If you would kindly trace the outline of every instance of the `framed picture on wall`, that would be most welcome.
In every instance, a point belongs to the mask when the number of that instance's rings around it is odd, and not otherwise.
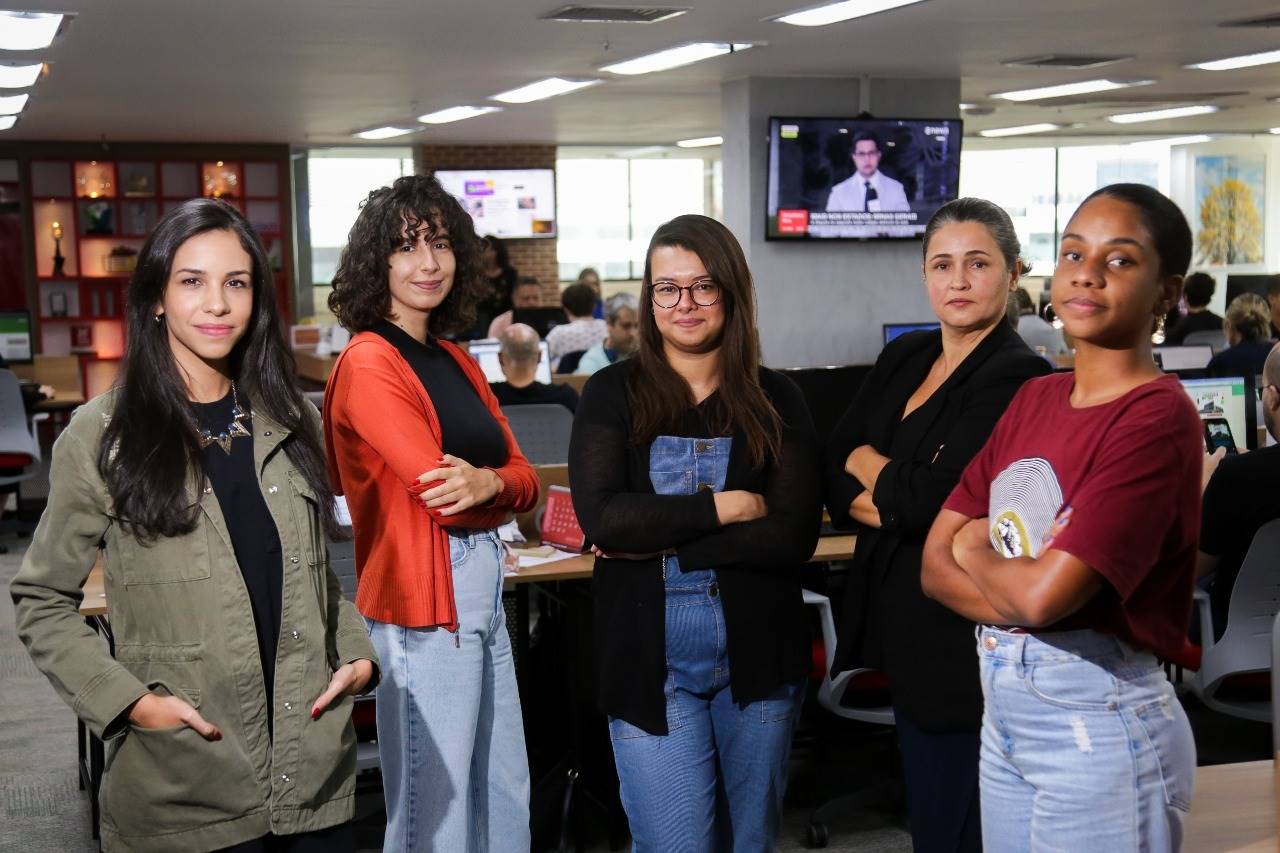
[[[93,340],[93,324],[84,324],[73,324],[69,326],[70,346],[71,352],[84,353],[90,353],[94,351]]]

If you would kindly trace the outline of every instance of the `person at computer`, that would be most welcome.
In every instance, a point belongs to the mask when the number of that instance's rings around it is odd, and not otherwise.
[[[1208,371],[1254,376],[1259,375],[1275,341],[1270,336],[1270,311],[1267,301],[1255,293],[1241,293],[1227,307],[1222,325],[1229,346],[1213,356],[1207,367]]]
[[[1048,356],[1064,354],[1069,352],[1060,330],[1039,316],[1029,292],[1019,286],[1013,293],[1012,298],[1016,304],[1016,328],[1020,337],[1034,350]]]
[[[826,210],[830,212],[844,212],[848,211],[875,212],[907,211],[911,209],[902,184],[879,171],[882,152],[878,136],[870,132],[863,131],[855,134],[851,156],[855,169],[855,174],[834,186],[828,198]]]
[[[583,355],[574,373],[581,375],[590,375],[602,368],[632,354],[637,342],[638,319],[636,298],[631,293],[618,293],[608,299],[605,306],[605,321],[608,332],[605,340],[588,349]]]
[[[576,410],[579,395],[573,388],[565,384],[546,384],[536,380],[536,373],[541,355],[540,339],[536,331],[528,325],[518,323],[510,326],[501,336],[498,357],[500,368],[505,378],[503,382],[491,383],[491,388],[501,407],[526,404],[559,404],[572,411]]]
[[[596,295],[596,299],[592,316],[598,319],[605,318],[602,296],[602,283],[598,271],[592,267],[584,267],[579,273],[575,283],[586,284],[592,288]]]
[[[1216,280],[1210,275],[1203,272],[1195,272],[1187,276],[1183,291],[1187,309],[1186,315],[1177,320],[1176,324],[1166,330],[1165,345],[1177,346],[1183,345],[1188,334],[1202,331],[1219,332],[1223,331],[1223,317],[1209,310],[1209,304],[1216,288]]]
[[[1224,455],[1221,450],[1208,459],[1212,470],[1202,498],[1200,541],[1197,570],[1209,592],[1215,638],[1220,639],[1226,626],[1231,593],[1242,563],[1257,530],[1265,523],[1280,518],[1280,445],[1273,445],[1245,453]],[[1280,345],[1275,345],[1265,361],[1259,390],[1263,420],[1267,431],[1275,441],[1280,441]]]
[[[516,286],[512,296],[513,308],[505,311],[493,319],[488,328],[487,337],[491,339],[500,339],[507,328],[514,322],[514,309],[529,308],[538,308],[541,304],[541,283],[535,276],[522,276]]]
[[[883,670],[889,680],[904,771],[913,844],[920,851],[978,851],[981,847],[978,793],[979,732],[982,708],[971,621],[926,598],[920,589],[921,553],[928,528],[971,457],[978,451],[1019,387],[1030,378],[1050,373],[1050,365],[1030,349],[1006,320],[1006,301],[1026,268],[1014,227],[1006,212],[987,200],[965,197],[942,206],[928,221],[923,238],[923,284],[941,329],[907,333],[889,342],[829,440],[825,460],[828,510],[833,526],[859,532],[838,625],[839,639],[832,675],[860,666]]]
[[[638,353],[599,370],[586,385],[574,424],[568,461],[573,501],[581,526],[599,552],[593,579],[597,699],[607,716],[622,798],[637,853],[717,850],[772,851],[781,819],[791,739],[810,664],[808,621],[800,585],[801,568],[816,546],[821,510],[820,469],[814,431],[804,398],[792,381],[762,366],[752,281],[741,247],[728,229],[709,217],[684,214],[660,226],[650,241],[643,278]]]
[[[1075,370],[1026,382],[944,505],[925,541],[923,583],[924,593],[980,625],[976,644],[985,703],[980,771],[984,849],[989,853],[1032,851],[1178,851],[1197,765],[1191,727],[1159,660],[1184,660],[1200,523],[1200,488],[1204,449],[1201,421],[1177,377],[1163,373],[1154,362],[1151,337],[1157,322],[1178,299],[1193,246],[1187,219],[1171,200],[1144,184],[1113,184],[1086,197],[1064,228],[1051,290],[1053,305],[1075,342]]]
[[[608,334],[605,320],[592,317],[596,295],[589,285],[576,283],[565,288],[561,295],[561,303],[570,322],[551,328],[546,337],[553,372],[558,372],[561,358],[570,353],[583,353],[600,342]]]

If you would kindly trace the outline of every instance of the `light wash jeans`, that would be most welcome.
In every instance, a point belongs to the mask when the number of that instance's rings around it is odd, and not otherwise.
[[[510,641],[501,604],[502,582],[501,546],[494,531],[451,531],[449,539],[455,598],[460,625],[456,635],[443,629],[416,629],[365,619],[380,659],[381,681],[376,689],[378,741],[388,819],[383,849],[389,853],[486,853],[490,851],[528,852],[530,846],[528,762]]]
[[[1196,762],[1194,741],[1186,715],[1152,653],[1134,649],[1113,636],[1089,630],[1025,634],[979,627],[978,648],[985,702],[980,767],[983,843],[987,853],[1022,851],[1108,852],[1180,850],[1183,818],[1190,807]]]
[[[665,687],[668,735],[653,735],[619,718],[610,718],[609,729],[620,782],[620,793],[637,853],[700,853],[717,850],[739,853],[773,850],[781,818],[792,729],[803,697],[800,685],[784,685],[767,699],[740,705],[732,701],[724,615],[714,570],[682,570],[677,557],[664,557],[665,635],[668,674]],[[705,484],[718,491],[724,488],[731,438],[694,439],[660,436],[650,448],[650,478],[658,494],[685,494]]]

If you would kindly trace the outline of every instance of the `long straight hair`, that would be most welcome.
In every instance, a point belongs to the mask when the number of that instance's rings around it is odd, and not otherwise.
[[[232,206],[217,199],[193,199],[164,215],[144,243],[126,295],[127,343],[118,392],[98,453],[98,466],[107,485],[118,519],[131,533],[144,541],[190,533],[198,523],[199,505],[185,502],[187,484],[194,478],[203,482],[205,473],[195,413],[168,339],[167,321],[155,321],[155,307],[163,299],[177,251],[190,238],[217,230],[233,233],[252,260],[253,306],[248,329],[230,353],[231,376],[241,397],[290,432],[283,449],[317,495],[322,525],[331,538],[339,535],[318,424],[304,413],[305,402],[296,388],[294,360],[285,345],[277,311],[271,270],[264,247],[242,215]]]
[[[660,226],[652,237],[647,253],[639,310],[640,331],[637,364],[629,380],[629,395],[633,421],[633,440],[647,444],[661,434],[675,431],[685,413],[696,404],[689,384],[669,365],[653,311],[652,254],[659,247],[679,247],[698,256],[712,279],[719,285],[725,320],[719,343],[719,391],[706,411],[712,429],[725,436],[739,429],[746,441],[749,463],[758,469],[780,455],[782,422],[760,383],[761,360],[752,277],[738,241],[724,225],[708,217],[692,214],[680,216]]]

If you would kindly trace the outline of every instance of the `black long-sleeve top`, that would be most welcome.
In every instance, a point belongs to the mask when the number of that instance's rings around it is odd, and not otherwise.
[[[683,570],[716,569],[725,621],[732,697],[738,703],[761,700],[782,685],[803,679],[809,667],[808,633],[800,584],[800,569],[814,550],[820,525],[821,481],[818,450],[808,409],[798,388],[782,375],[761,367],[761,385],[784,424],[780,456],[757,470],[748,463],[746,439],[735,430],[724,489],[761,493],[769,509],[764,519],[721,526],[710,489],[687,495],[655,495],[649,476],[649,446],[633,441],[627,383],[638,362],[628,360],[605,367],[589,380],[579,402],[570,446],[569,471],[574,507],[586,537],[606,553],[651,554],[674,548]],[[643,560],[597,558],[593,581],[597,699],[602,710],[654,734],[667,734],[663,685],[666,679],[665,593],[659,556]],[[717,437],[707,425],[707,409],[717,404],[717,393],[686,413],[678,437]]]
[[[982,706],[972,623],[923,594],[920,581],[923,544],[929,529],[971,458],[977,454],[1023,381],[1050,372],[1048,363],[1033,352],[1011,327],[1002,322],[994,328],[925,402],[904,419],[904,407],[943,350],[940,331],[921,331],[901,336],[886,347],[829,440],[824,465],[828,511],[835,527],[859,531],[838,624],[838,643],[834,673],[865,665],[881,670],[888,676],[895,710],[928,731],[978,730]],[[843,468],[852,450],[864,443],[890,459],[877,478],[872,498],[883,524],[879,529],[858,525],[848,514],[851,502],[866,489]]]

